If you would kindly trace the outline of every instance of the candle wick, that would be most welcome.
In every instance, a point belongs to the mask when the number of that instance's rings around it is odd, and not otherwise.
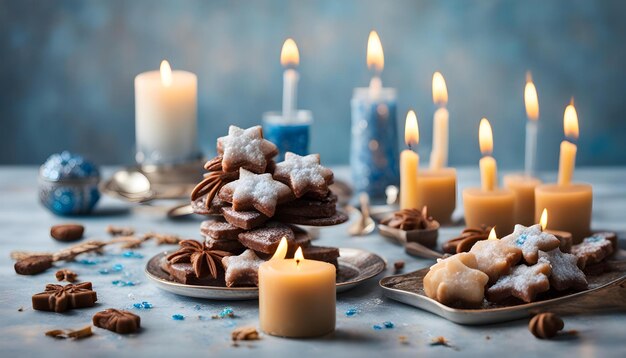
[[[298,259],[296,259],[296,263],[298,267],[299,266],[300,260]]]

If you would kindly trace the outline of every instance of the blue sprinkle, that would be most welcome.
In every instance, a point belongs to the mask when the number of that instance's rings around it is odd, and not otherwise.
[[[113,264],[112,271],[117,272],[119,272],[123,270],[124,266],[121,264],[115,264],[114,266]]]
[[[109,269],[105,268],[103,268],[98,271],[98,272],[103,275],[108,275],[110,273]]]
[[[376,330],[382,330],[383,328],[383,327],[377,324],[375,325],[373,325],[373,329]]]
[[[134,308],[141,309],[142,307],[143,306],[139,303],[134,303],[133,306]]]
[[[219,313],[219,317],[221,318],[230,317],[234,317],[234,310],[230,307],[226,307]]]
[[[140,259],[143,258],[143,255],[139,253],[133,252],[135,251],[126,251],[122,253],[122,257],[129,258],[136,258]]]
[[[526,241],[528,237],[527,234],[523,234],[519,237],[517,238],[516,243],[517,246],[522,246]]]
[[[121,287],[130,286],[134,286],[138,283],[131,281],[115,280],[111,282],[114,286]]]
[[[173,316],[172,314],[172,319],[175,320],[181,321],[185,319],[185,317],[181,314],[174,314]]]
[[[201,305],[197,304],[194,306],[194,309],[198,311],[202,309]]]
[[[589,242],[598,242],[604,239],[605,238],[597,235],[595,235],[585,239],[585,240]]]
[[[95,265],[99,263],[95,260],[91,259],[82,259],[78,261],[78,263],[86,265]]]
[[[350,317],[356,315],[358,312],[359,311],[355,308],[349,308],[345,313],[346,316]]]
[[[390,321],[387,321],[383,322],[383,324],[385,328],[390,329],[394,328],[395,324]]]
[[[144,301],[140,303],[134,303],[133,306],[134,308],[139,309],[149,309],[153,308],[153,305],[150,303],[146,301]]]

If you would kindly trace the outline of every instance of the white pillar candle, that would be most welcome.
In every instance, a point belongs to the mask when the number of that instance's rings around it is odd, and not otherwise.
[[[299,79],[299,75],[295,68],[299,65],[299,52],[296,44],[294,40],[289,37],[284,43],[281,52],[281,63],[286,69],[283,75],[283,120],[287,121],[292,120],[297,108],[297,88]]]
[[[531,177],[534,173],[535,169],[536,154],[538,129],[537,128],[539,113],[538,98],[536,88],[531,78],[530,71],[527,75],[526,84],[524,94],[525,106],[528,120],[526,124],[525,162],[525,173],[527,177]]]
[[[167,61],[162,61],[161,70],[141,73],[135,77],[135,102],[136,116],[135,120],[136,130],[137,162],[144,164],[170,164],[191,159],[198,154],[197,139],[197,76],[189,71],[172,71]]]
[[[430,168],[434,170],[443,168],[447,166],[448,159],[449,121],[449,112],[445,107],[448,100],[447,86],[446,85],[445,80],[440,72],[434,72],[432,83],[433,99],[434,103],[440,107],[435,111],[433,121],[433,142],[430,160]]]
[[[417,145],[419,141],[419,133],[417,119],[415,112],[411,110],[407,113],[405,128],[405,142],[409,148],[401,152],[400,161],[400,209],[418,208],[419,203],[418,186],[419,155],[411,149],[412,145]]]

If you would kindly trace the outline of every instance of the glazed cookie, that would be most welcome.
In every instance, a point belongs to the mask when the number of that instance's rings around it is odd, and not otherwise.
[[[600,263],[607,257],[613,254],[614,250],[614,243],[608,239],[603,235],[595,235],[584,239],[582,243],[572,247],[571,253],[575,255],[578,259],[578,265],[582,270],[588,265]]]
[[[561,252],[559,248],[548,252],[540,251],[540,262],[544,262],[549,263],[552,268],[552,273],[550,277],[550,283],[552,287],[558,291],[562,291],[571,288],[577,290],[582,290],[586,289],[588,285],[585,274],[579,268],[577,264],[578,258],[574,255]]]
[[[526,302],[532,302],[535,298],[537,294],[548,291],[550,287],[549,277],[551,273],[551,265],[542,261],[532,266],[522,265],[516,266],[509,275],[503,276],[492,286],[487,291],[487,296],[490,301],[497,302],[512,296],[517,298]]]
[[[485,273],[489,276],[489,282],[494,283],[502,276],[510,273],[512,267],[520,261],[522,256],[522,252],[520,248],[509,245],[496,239],[494,240],[483,240],[475,243],[469,252],[475,255],[478,267],[478,269]]]
[[[243,211],[255,209],[269,217],[273,216],[278,204],[283,203],[292,199],[292,193],[288,186],[273,179],[271,174],[255,174],[245,169],[241,169],[239,179],[223,186],[218,195],[220,199],[233,204],[232,207],[235,211]]]
[[[320,165],[320,158],[319,154],[313,154],[305,156],[300,156],[290,152],[286,152],[284,161],[276,164],[274,174],[275,179],[289,185],[296,197],[299,198],[308,193],[312,192],[322,196],[326,195],[329,191],[328,187],[333,181],[333,171]]]
[[[516,225],[513,233],[501,239],[501,241],[511,246],[520,248],[522,250],[523,258],[527,264],[533,264],[537,263],[539,250],[544,251],[549,251],[559,247],[561,242],[553,235],[542,231],[541,226],[538,224],[528,227],[521,225]]]
[[[439,261],[430,268],[423,281],[424,290],[427,296],[443,304],[449,305],[476,306],[482,304],[484,297],[484,288],[490,278],[484,273],[477,269],[478,266],[474,255],[470,253],[460,253]]]
[[[261,126],[255,126],[244,130],[235,126],[229,126],[229,135],[218,138],[217,143],[218,153],[223,156],[222,163],[223,172],[233,172],[243,168],[255,173],[263,173],[266,169],[269,160],[278,154],[278,149],[274,144],[267,140],[263,139],[262,130]]]
[[[258,286],[258,271],[259,267],[264,261],[257,256],[253,250],[248,249],[238,256],[230,256],[222,258],[222,263],[225,269],[225,281],[227,287],[240,286]]]

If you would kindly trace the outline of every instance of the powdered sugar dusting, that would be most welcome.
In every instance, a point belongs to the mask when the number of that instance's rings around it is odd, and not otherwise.
[[[228,136],[218,138],[218,147],[223,156],[223,164],[225,171],[235,171],[241,167],[246,168],[255,172],[263,172],[266,167],[268,158],[275,154],[276,146],[262,137],[262,131],[260,126],[255,126],[244,130],[235,126],[230,126]]]
[[[238,256],[227,256],[222,259],[222,263],[226,269],[225,278],[228,286],[248,284],[254,285],[258,285],[258,271],[259,267],[264,261],[257,256],[253,250],[248,249]]]
[[[332,179],[333,175],[331,170],[320,165],[319,154],[313,154],[305,156],[301,156],[287,151],[284,161],[277,164],[274,174],[279,180],[289,182],[296,196],[299,197],[303,195],[312,188],[318,188],[318,191],[328,192],[327,186]]]
[[[561,291],[570,288],[583,289],[587,287],[587,281],[584,273],[577,265],[578,258],[574,255],[561,252],[560,249],[555,249],[548,252],[539,251],[540,261],[549,263],[552,269],[552,273],[550,277],[550,282],[555,289]]]
[[[243,209],[249,209],[251,206],[267,216],[274,216],[275,208],[279,201],[289,196],[291,192],[289,188],[284,184],[273,179],[271,174],[255,174],[242,168],[240,171],[240,177],[239,179],[224,186],[223,190],[226,192],[232,192],[232,198],[233,206],[236,210]]]
[[[539,224],[528,227],[521,225],[516,225],[513,233],[503,238],[502,242],[512,246],[519,247],[522,251],[524,258],[527,263],[533,264],[537,262],[538,252],[540,250],[546,251],[554,249],[560,246],[560,241],[553,235],[542,231],[541,226]]]

